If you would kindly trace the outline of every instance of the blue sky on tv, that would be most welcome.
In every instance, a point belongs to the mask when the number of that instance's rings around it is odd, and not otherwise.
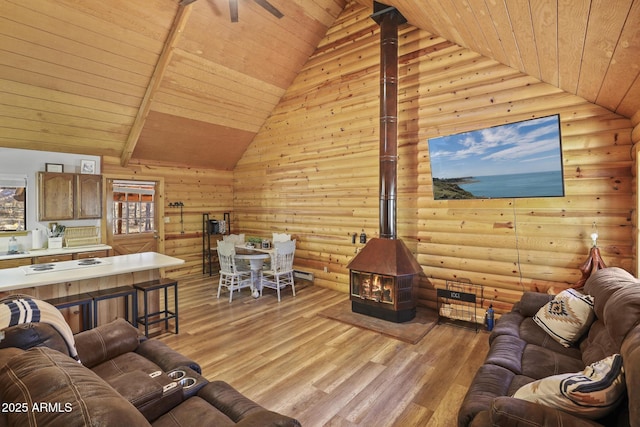
[[[429,139],[429,150],[433,178],[450,178],[472,176],[483,176],[537,172],[558,171],[562,169],[559,123],[559,115],[549,116],[485,129]]]

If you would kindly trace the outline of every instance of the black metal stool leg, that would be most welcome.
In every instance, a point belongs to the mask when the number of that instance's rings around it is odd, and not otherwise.
[[[175,320],[175,331],[177,335],[178,333],[178,324],[179,320],[178,313],[178,292],[177,281],[174,286],[174,300]]]
[[[139,323],[145,324],[145,337],[149,335],[149,324],[163,322],[167,331],[169,328],[169,319],[175,319],[175,333],[178,334],[178,319],[177,315],[178,309],[178,298],[177,281],[170,279],[159,279],[133,285],[135,289],[142,292],[144,313],[136,317]],[[164,289],[164,308],[160,305],[157,312],[149,313],[149,296],[152,291]],[[174,297],[175,311],[169,311],[168,290],[170,286],[174,286]],[[149,319],[154,316],[159,316],[152,320]],[[162,296],[158,293],[158,299]]]

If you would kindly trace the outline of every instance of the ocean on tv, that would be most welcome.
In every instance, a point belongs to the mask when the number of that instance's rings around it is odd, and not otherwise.
[[[459,187],[471,193],[478,198],[508,198],[531,197],[555,197],[564,196],[564,189],[562,171],[546,171],[544,172],[537,172],[517,174],[511,174],[484,176],[474,176],[465,183],[460,183]]]

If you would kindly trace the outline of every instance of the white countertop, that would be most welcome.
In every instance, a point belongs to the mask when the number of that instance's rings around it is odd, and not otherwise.
[[[28,258],[42,256],[46,256],[77,253],[82,252],[87,252],[105,250],[109,250],[113,247],[103,244],[98,244],[94,245],[90,245],[74,247],[66,247],[55,249],[33,249],[26,252],[8,255],[0,255],[0,260],[16,259],[23,258]]]
[[[140,271],[177,266],[183,264],[185,260],[153,252],[115,256],[106,258],[108,264],[89,266],[68,270],[45,272],[27,275],[22,267],[0,269],[0,292],[67,282]]]

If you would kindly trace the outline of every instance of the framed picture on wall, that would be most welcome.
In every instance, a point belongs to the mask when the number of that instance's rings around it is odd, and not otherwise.
[[[94,160],[81,160],[81,169],[80,173],[85,174],[95,174],[96,168],[96,161]]]
[[[46,163],[45,166],[46,173],[47,172],[55,172],[60,173],[64,172],[64,169],[63,164],[50,163]]]

